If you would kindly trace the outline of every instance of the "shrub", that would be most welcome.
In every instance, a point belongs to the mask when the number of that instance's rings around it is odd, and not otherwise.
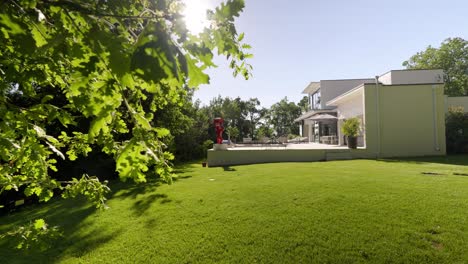
[[[351,137],[355,137],[359,135],[360,129],[360,122],[359,118],[350,118],[346,120],[345,120],[342,127],[341,128],[342,133],[346,136]]]
[[[205,142],[204,140],[202,147],[203,145],[204,156],[205,160],[207,157],[207,153],[208,149],[214,148],[213,147],[214,142],[211,140],[206,140]]]
[[[446,116],[446,141],[447,153],[453,154],[458,153],[468,153],[468,113],[464,113],[463,109],[457,108],[450,108]]]

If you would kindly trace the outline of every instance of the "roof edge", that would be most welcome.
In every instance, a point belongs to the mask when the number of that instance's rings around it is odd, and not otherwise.
[[[316,114],[325,113],[332,113],[337,111],[333,109],[317,109],[315,110],[311,110],[303,114],[299,117],[294,120],[294,122],[299,122],[312,116]]]
[[[329,106],[337,106],[333,103],[335,103],[340,100],[346,97],[362,88],[366,85],[366,83],[362,83],[354,88],[336,97],[326,102],[326,105]]]

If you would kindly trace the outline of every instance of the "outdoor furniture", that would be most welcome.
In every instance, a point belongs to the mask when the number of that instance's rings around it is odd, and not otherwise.
[[[288,141],[287,137],[279,137],[278,140],[279,143],[283,144],[288,142]]]
[[[288,140],[289,143],[307,143],[308,141],[308,137],[298,137]]]
[[[299,137],[295,137],[295,138],[290,139],[289,138],[287,142],[290,143],[298,143],[299,141]]]
[[[336,145],[337,143],[337,137],[335,136],[321,136],[320,139],[320,143],[325,144],[331,144]]]

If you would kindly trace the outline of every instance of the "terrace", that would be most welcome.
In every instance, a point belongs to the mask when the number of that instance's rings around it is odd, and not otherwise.
[[[236,151],[249,150],[265,150],[276,149],[280,150],[291,149],[306,149],[310,150],[317,149],[347,149],[347,146],[343,146],[327,144],[317,143],[313,142],[299,143],[292,143],[275,143],[269,144],[262,143],[240,144],[234,144],[229,147],[228,146],[228,150]]]
[[[262,144],[258,143],[227,145],[227,149],[217,150],[212,149],[208,151],[207,160],[208,166],[213,167],[246,164],[251,164],[277,162],[300,162],[315,161],[338,160],[344,160],[356,158],[375,158],[375,156],[369,155],[365,148],[350,149],[346,146],[333,145],[312,142],[308,143],[294,143]]]

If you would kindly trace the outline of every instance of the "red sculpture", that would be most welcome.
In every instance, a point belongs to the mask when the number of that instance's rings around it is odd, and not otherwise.
[[[218,145],[219,144],[222,144],[223,139],[222,135],[224,130],[223,123],[223,119],[221,118],[215,118],[214,121],[215,129],[217,137],[216,141]]]

